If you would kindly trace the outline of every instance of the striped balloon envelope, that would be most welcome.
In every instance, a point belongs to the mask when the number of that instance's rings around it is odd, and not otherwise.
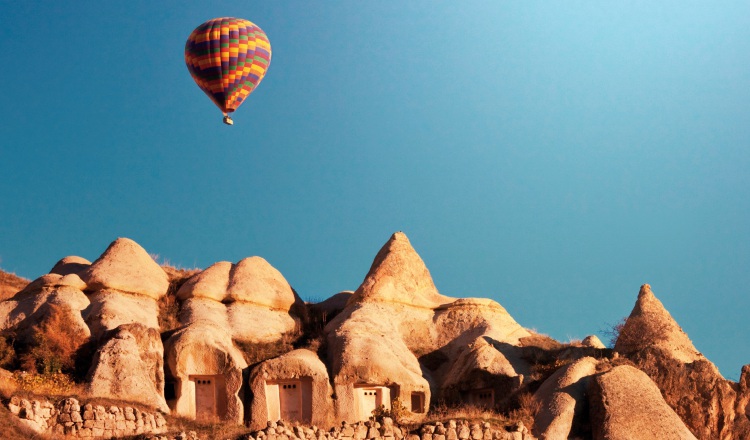
[[[230,125],[233,123],[228,114],[235,111],[258,85],[265,75],[271,60],[271,46],[266,34],[256,25],[247,20],[229,17],[211,19],[197,27],[189,36],[185,46],[185,62],[190,73],[197,85],[205,92],[224,114],[224,122]]]

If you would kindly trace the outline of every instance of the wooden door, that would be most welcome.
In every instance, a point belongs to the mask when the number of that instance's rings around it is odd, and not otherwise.
[[[302,421],[302,395],[301,384],[298,382],[289,382],[287,383],[279,383],[278,387],[279,391],[279,402],[281,419],[287,421]]]
[[[215,420],[217,415],[216,408],[216,381],[211,377],[199,377],[194,379],[195,383],[195,394],[196,420]]]

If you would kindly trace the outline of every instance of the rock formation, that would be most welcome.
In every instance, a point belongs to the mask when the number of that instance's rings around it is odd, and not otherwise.
[[[373,404],[369,399],[374,391],[375,404],[389,406],[389,399],[382,399],[380,392],[399,399],[417,417],[422,416],[429,405],[432,389],[450,388],[456,396],[464,394],[469,401],[484,396],[486,405],[494,406],[494,392],[507,392],[515,384],[519,384],[528,367],[513,351],[514,344],[530,334],[514,321],[500,305],[492,300],[451,298],[438,293],[426,266],[402,232],[393,235],[378,253],[365,279],[349,300],[345,309],[326,327],[332,366],[339,418],[351,420],[360,420],[368,417]],[[446,374],[454,368],[454,375]]]
[[[622,329],[615,345],[615,351],[622,353],[650,377],[661,389],[666,401],[685,422],[695,436],[702,439],[731,439],[734,427],[737,395],[733,385],[722,377],[717,368],[696,349],[688,337],[652,292],[649,285],[645,284],[641,287],[636,304]]]
[[[249,381],[251,391],[254,396],[251,411],[253,417],[250,428],[257,429],[265,427],[268,420],[280,420],[307,425],[328,426],[334,424],[332,390],[325,364],[319,359],[316,353],[302,348],[260,363],[252,372]]]
[[[697,349],[646,284],[642,286],[635,307],[623,327],[613,350],[607,349],[595,335],[567,345],[523,328],[495,301],[478,298],[453,298],[439,293],[426,266],[403,233],[396,233],[383,245],[357,291],[343,291],[317,304],[304,304],[282,274],[261,257],[248,257],[236,263],[219,262],[200,272],[161,267],[133,240],[117,238],[94,263],[79,257],[64,257],[50,271],[0,303],[0,332],[9,354],[14,345],[26,355],[41,347],[45,356],[63,356],[80,362],[75,367],[90,397],[120,399],[206,422],[221,420],[261,428],[255,440],[291,439],[478,440],[534,438],[521,421],[500,431],[466,421],[428,424],[409,434],[385,419],[368,421],[374,412],[390,411],[408,423],[420,422],[436,400],[453,405],[471,405],[533,421],[533,433],[541,439],[586,438],[605,439],[644,438],[715,439],[750,438],[750,366],[744,367],[739,383],[727,381]],[[29,426],[46,433],[85,436],[138,433],[138,411],[120,407],[101,412],[93,404],[87,411],[71,400],[55,405],[14,399],[9,406]],[[291,422],[327,426],[344,423],[330,431],[293,426]],[[140,414],[153,432],[162,429],[157,417]],[[43,359],[47,374],[59,367]],[[23,367],[42,370],[34,358]],[[74,370],[69,361],[64,372]],[[22,365],[18,355],[13,365]]]
[[[535,395],[535,399],[540,402],[541,408],[536,417],[532,432],[541,439],[566,439],[573,436],[571,432],[574,426],[574,419],[588,418],[588,403],[586,394],[589,383],[590,377],[596,373],[597,360],[591,357],[585,357],[558,370],[544,382]],[[582,426],[581,420],[579,420],[576,426]]]
[[[592,427],[595,440],[688,440],[696,438],[677,415],[664,401],[658,388],[647,375],[635,368],[625,365],[613,367],[610,371],[593,377],[590,383],[589,394]]]

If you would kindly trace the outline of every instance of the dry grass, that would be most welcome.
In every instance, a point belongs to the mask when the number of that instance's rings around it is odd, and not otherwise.
[[[0,301],[2,301],[10,298],[28,285],[30,281],[17,275],[0,270]]]

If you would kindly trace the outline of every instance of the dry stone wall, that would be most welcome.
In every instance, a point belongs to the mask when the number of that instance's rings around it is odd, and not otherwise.
[[[502,429],[492,429],[490,422],[476,423],[465,421],[450,420],[445,423],[439,422],[422,425],[415,430],[411,432],[395,424],[391,418],[385,417],[381,422],[372,420],[350,424],[343,421],[340,427],[335,427],[327,431],[314,427],[305,427],[289,424],[282,421],[276,422],[268,422],[268,427],[247,436],[245,440],[536,440],[528,431],[526,427],[520,422],[509,431]]]
[[[45,400],[30,400],[15,396],[10,399],[8,406],[8,410],[19,418],[22,424],[39,433],[51,435],[56,437],[63,436],[87,438],[96,437],[102,437],[107,438],[141,434],[160,433],[166,431],[167,425],[163,416],[158,412],[148,412],[129,406],[122,407],[113,405],[109,406],[89,404],[81,405],[76,398],[66,398],[55,404]]]

